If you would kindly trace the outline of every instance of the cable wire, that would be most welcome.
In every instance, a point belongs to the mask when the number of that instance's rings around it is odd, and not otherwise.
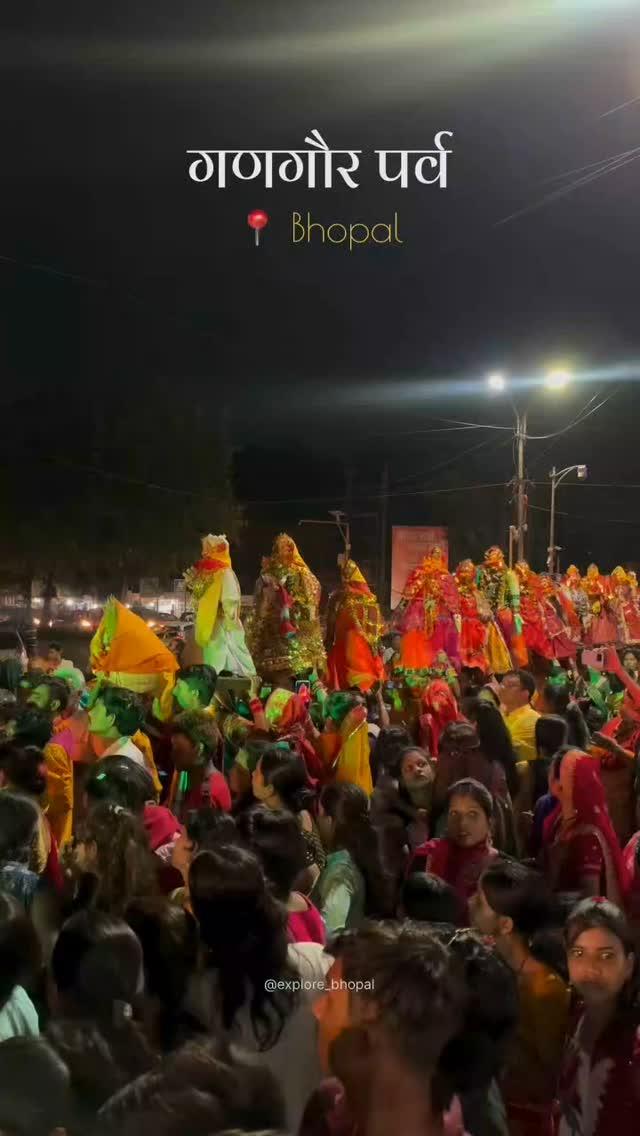
[[[436,465],[430,469],[417,473],[410,474],[395,480],[395,485],[401,485],[420,477],[428,478],[455,463],[461,459],[473,453],[490,444],[494,444],[494,438],[490,437],[473,446],[468,448]],[[511,439],[509,438],[496,443],[496,448],[502,445],[510,443]]]
[[[526,435],[526,441],[532,441],[547,440],[559,437],[580,424],[604,406],[617,392],[617,388],[598,404],[586,413],[580,412],[578,416],[566,426],[552,433],[541,435]]]

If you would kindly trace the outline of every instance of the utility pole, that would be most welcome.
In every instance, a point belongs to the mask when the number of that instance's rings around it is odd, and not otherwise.
[[[512,567],[515,546],[518,560],[525,559],[525,541],[528,531],[527,510],[528,512],[527,489],[525,474],[525,450],[527,438],[527,410],[521,414],[511,397],[511,402],[515,416],[516,470],[515,478],[509,483],[515,487],[515,524],[511,524],[509,530],[509,562]],[[544,378],[545,385],[554,391],[562,390],[572,378],[571,372],[562,368],[556,368],[547,372]],[[509,389],[508,377],[502,372],[495,371],[487,375],[487,383],[490,390],[498,393]],[[552,508],[555,508],[555,488],[560,478],[560,474],[554,483],[552,474]],[[562,471],[563,476],[574,469],[583,468],[585,472],[580,476],[586,476],[586,468],[574,466],[567,471]],[[555,533],[552,533],[551,546],[555,541]],[[549,553],[552,563],[554,558],[550,547]]]
[[[569,474],[576,472],[578,480],[582,481],[588,478],[588,467],[583,464],[576,464],[557,472],[555,465],[549,475],[551,483],[550,522],[547,565],[549,573],[553,575],[557,570],[557,553],[561,550],[556,544],[556,492],[559,485]]]
[[[517,542],[517,560],[523,560],[525,556],[525,536],[527,532],[527,506],[525,472],[525,452],[527,428],[527,411],[521,415],[516,411],[517,470],[516,526]]]
[[[378,594],[383,607],[387,607],[390,602],[390,590],[388,586],[388,535],[389,513],[389,464],[386,458],[381,472],[380,505],[380,538],[379,561],[379,577]]]
[[[556,501],[557,477],[556,467],[554,466],[550,474],[551,482],[550,523],[549,540],[547,564],[548,571],[552,575],[554,575],[558,549],[556,545],[555,520]]]
[[[347,518],[353,517],[353,492],[355,471],[353,466],[349,464],[345,466],[345,485],[344,512]]]
[[[330,520],[308,519],[302,519],[297,523],[300,525],[317,525],[336,527],[344,545],[344,553],[345,559],[349,559],[351,550],[351,533],[349,517],[341,510],[329,510],[329,515],[334,519]]]

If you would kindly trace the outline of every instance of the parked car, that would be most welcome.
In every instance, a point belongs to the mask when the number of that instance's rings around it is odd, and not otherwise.
[[[181,617],[165,617],[159,616],[155,624],[155,628],[159,633],[159,629],[184,634],[188,629],[193,627],[195,622],[195,617],[193,612],[187,612]]]
[[[12,659],[18,659],[22,666],[23,671],[27,670],[28,658],[26,648],[22,638],[20,634],[16,628],[8,627],[4,625],[0,627],[0,661],[4,661]]]

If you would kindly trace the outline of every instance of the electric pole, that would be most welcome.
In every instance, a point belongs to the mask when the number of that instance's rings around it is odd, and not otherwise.
[[[525,475],[525,452],[527,428],[527,411],[522,414],[516,413],[517,468],[516,522],[517,546],[517,559],[522,561],[525,557],[525,536],[527,532],[527,497]]]
[[[381,472],[380,505],[379,518],[380,528],[379,573],[378,593],[382,607],[387,607],[390,602],[390,591],[388,587],[388,551],[389,497],[389,464],[386,458]]]

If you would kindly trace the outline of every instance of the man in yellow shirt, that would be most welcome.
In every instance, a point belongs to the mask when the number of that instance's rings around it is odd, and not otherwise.
[[[500,691],[505,721],[510,733],[513,746],[519,761],[534,761],[537,756],[535,737],[536,722],[540,716],[532,707],[531,702],[535,692],[535,680],[529,672],[524,670],[516,670],[504,675]]]

